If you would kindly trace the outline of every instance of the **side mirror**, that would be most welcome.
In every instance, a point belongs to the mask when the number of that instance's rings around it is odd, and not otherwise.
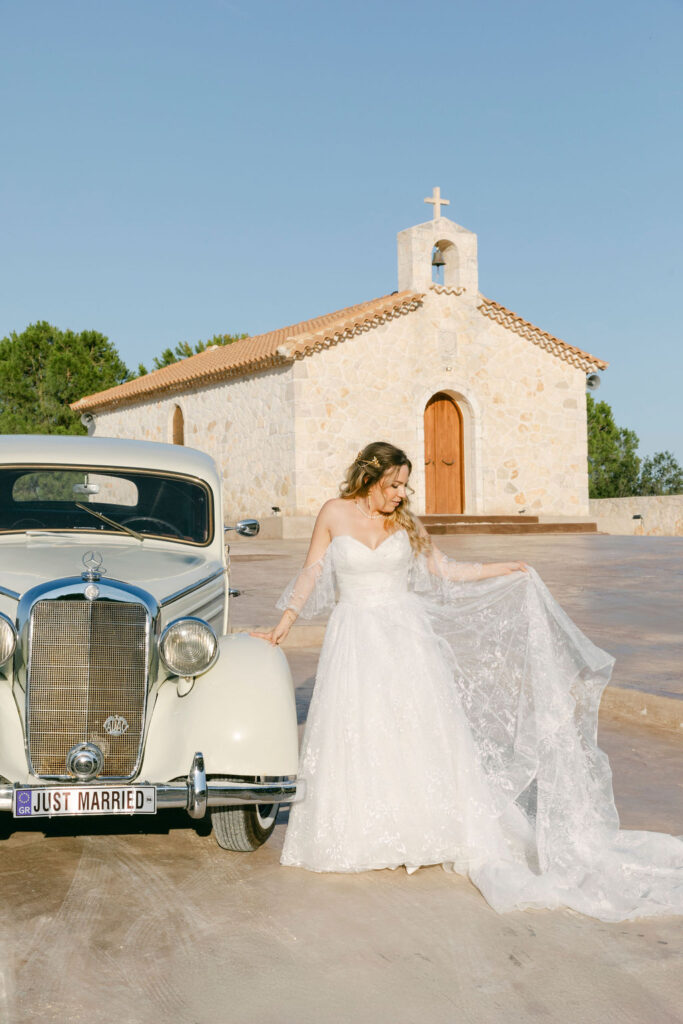
[[[256,536],[260,530],[260,525],[258,521],[254,519],[244,519],[239,521],[235,526],[227,526],[223,529],[227,532],[234,530],[239,534],[243,536],[250,537]]]
[[[258,521],[254,519],[245,519],[239,521],[236,526],[236,530],[240,535],[250,537],[256,536],[260,530],[260,525]]]

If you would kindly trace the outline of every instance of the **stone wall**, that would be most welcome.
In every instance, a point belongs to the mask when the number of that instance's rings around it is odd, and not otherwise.
[[[423,414],[427,402],[435,392],[446,391],[459,402],[464,421],[466,513],[587,515],[585,373],[480,314],[477,297],[429,291],[421,307],[283,367],[97,415],[96,434],[171,442],[175,405],[183,410],[186,444],[206,451],[218,461],[224,475],[226,517],[268,517],[277,505],[285,517],[313,515],[325,499],[336,494],[345,469],[361,447],[373,440],[388,440],[406,450],[413,463],[414,510],[425,511]]]
[[[285,515],[295,513],[295,488],[293,442],[293,388],[291,368],[285,367],[168,396],[163,399],[141,403],[97,415],[95,435],[171,442],[173,437],[172,424],[175,407],[180,406],[184,416],[185,445],[206,451],[217,461],[223,474],[225,516],[228,521],[248,515],[260,518],[272,515],[272,506],[279,506]]]
[[[634,497],[599,499],[591,499],[589,503],[590,516],[595,518],[599,530],[611,534],[622,535],[671,536],[683,536],[683,494],[662,496]],[[640,515],[643,519],[633,519],[633,515]]]
[[[414,509],[420,513],[425,505],[423,414],[426,403],[435,392],[446,391],[457,400],[464,414],[466,512],[554,514],[584,516],[588,514],[586,451],[585,373],[482,316],[473,300],[444,293],[429,292],[422,307],[294,364],[297,456],[297,511],[310,516],[324,499],[335,494],[344,471],[360,447],[373,440],[388,440],[406,450],[413,463]]]

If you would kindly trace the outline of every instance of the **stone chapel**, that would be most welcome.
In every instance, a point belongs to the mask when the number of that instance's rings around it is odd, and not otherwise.
[[[207,451],[222,468],[227,517],[255,516],[286,537],[305,531],[323,500],[336,495],[344,471],[361,447],[373,440],[387,440],[404,449],[413,463],[414,512],[488,515],[588,516],[586,377],[607,367],[604,361],[551,335],[478,291],[477,235],[441,215],[441,207],[448,204],[436,187],[430,199],[434,218],[398,234],[398,291],[378,298],[201,353],[102,392],[81,398],[71,408],[89,417],[90,431],[100,435],[186,444]]]

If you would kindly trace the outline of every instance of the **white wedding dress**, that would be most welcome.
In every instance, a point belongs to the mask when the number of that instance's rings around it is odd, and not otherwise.
[[[683,840],[663,834],[619,830],[607,757],[596,745],[598,705],[614,660],[591,643],[560,608],[534,571],[476,580],[479,567],[453,562],[440,553],[415,557],[407,533],[401,529],[373,550],[351,536],[335,536],[322,560],[297,576],[278,604],[314,616],[338,597],[327,628],[301,751],[300,774],[308,782],[305,800],[291,808],[281,863],[317,871],[346,872],[437,864],[469,876],[496,911],[565,906],[605,921],[683,912]]]

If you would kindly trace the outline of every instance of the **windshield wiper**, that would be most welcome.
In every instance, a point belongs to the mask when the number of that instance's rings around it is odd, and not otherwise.
[[[74,502],[75,506],[80,509],[87,512],[107,524],[132,536],[141,542],[145,539],[143,535],[129,527],[112,519],[80,502]]]

